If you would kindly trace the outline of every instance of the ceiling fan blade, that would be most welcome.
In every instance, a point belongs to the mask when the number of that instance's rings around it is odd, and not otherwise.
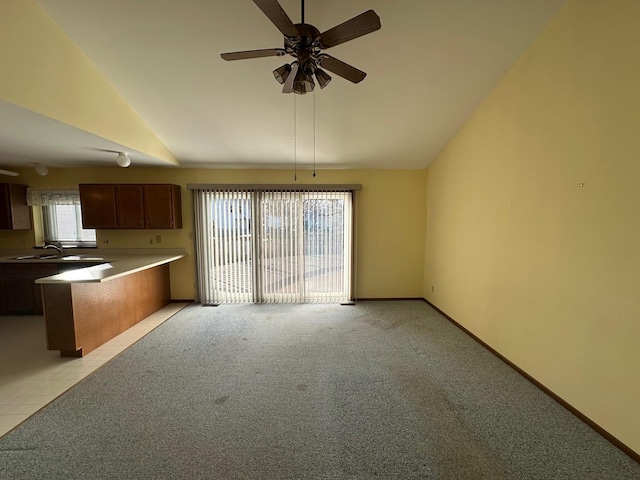
[[[298,70],[298,64],[295,62],[291,64],[291,70],[284,84],[283,88],[282,93],[292,93],[294,92],[293,88],[293,84]]]
[[[372,10],[369,10],[347,21],[328,30],[320,35],[320,42],[325,49],[332,47],[367,34],[380,29],[381,25],[379,16]]]
[[[20,175],[16,172],[6,170],[2,169],[0,169],[0,174],[2,175],[13,176],[17,176]]]
[[[226,53],[221,54],[222,59],[229,61],[236,60],[248,59],[265,57],[278,56],[282,56],[286,54],[286,52],[284,49],[276,48],[274,49],[265,49],[245,51]]]
[[[278,28],[283,35],[289,37],[294,37],[298,36],[298,30],[280,5],[277,0],[253,0],[254,2],[277,28]]]
[[[329,55],[324,54],[319,57],[320,66],[354,83],[359,83],[366,77],[366,73]]]

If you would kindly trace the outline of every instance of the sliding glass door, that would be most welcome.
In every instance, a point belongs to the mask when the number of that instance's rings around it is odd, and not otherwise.
[[[334,192],[320,197],[308,194],[303,201],[304,237],[303,242],[305,266],[304,273],[304,294],[306,298],[319,300],[336,297],[339,293],[350,289],[351,278],[350,274],[351,252],[351,198],[349,194],[341,192]],[[350,225],[347,230],[344,225]]]
[[[256,209],[259,213],[257,220],[258,228],[257,232],[256,253],[259,260],[256,264],[257,287],[254,297],[255,301],[264,302],[297,303],[302,301],[304,287],[302,277],[304,263],[301,253],[301,242],[303,238],[301,212],[301,201],[299,193],[289,192],[256,192]]]
[[[196,208],[199,296],[203,303],[269,302],[283,303],[326,302],[340,302],[351,300],[352,218],[352,192],[240,190],[236,191],[198,190],[195,194]]]

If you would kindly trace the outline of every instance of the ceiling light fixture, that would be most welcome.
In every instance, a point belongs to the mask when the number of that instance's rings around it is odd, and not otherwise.
[[[19,174],[16,172],[6,170],[2,169],[0,169],[0,175],[14,176],[18,176]]]
[[[42,164],[38,164],[35,168],[36,175],[37,174],[41,176],[46,176],[49,172],[48,168],[44,165]]]
[[[332,79],[330,75],[328,74],[323,70],[319,68],[316,68],[315,73],[316,78],[321,89],[325,88],[331,81]]]
[[[125,168],[129,167],[131,163],[131,161],[127,153],[121,152],[119,152],[116,161],[117,163],[120,167]]]
[[[299,94],[305,94],[314,90],[315,85],[311,73],[306,72],[304,68],[299,68],[296,74],[295,79],[293,83],[293,87],[294,93]]]
[[[273,74],[275,78],[280,84],[284,84],[284,83],[289,76],[291,72],[292,68],[290,64],[285,64],[278,68],[273,71]]]

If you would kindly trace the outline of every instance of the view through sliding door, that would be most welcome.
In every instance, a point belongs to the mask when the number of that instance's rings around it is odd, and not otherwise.
[[[202,303],[276,302],[281,303],[326,302],[343,302],[351,299],[352,220],[352,192],[222,191],[197,191],[196,200],[199,294]]]

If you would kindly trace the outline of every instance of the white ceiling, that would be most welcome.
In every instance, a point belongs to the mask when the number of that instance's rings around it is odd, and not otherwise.
[[[314,155],[314,93],[303,96],[283,95],[271,72],[286,61],[277,57],[225,62],[219,53],[282,46],[282,35],[251,0],[38,0],[43,7],[133,107],[185,167],[256,167],[273,168],[290,167],[294,157],[294,96],[297,122],[296,139],[298,163],[312,164]],[[549,21],[565,0],[306,0],[305,21],[323,31],[371,8],[381,17],[382,30],[332,48],[330,54],[368,73],[367,78],[357,86],[335,75],[331,84],[315,93],[315,157],[319,168],[426,168],[513,63]],[[0,101],[0,166],[16,166],[37,163],[65,167],[113,163],[114,156],[104,150],[132,150]],[[279,0],[295,24],[301,20],[299,0]],[[167,165],[161,161],[132,151],[133,165]]]

